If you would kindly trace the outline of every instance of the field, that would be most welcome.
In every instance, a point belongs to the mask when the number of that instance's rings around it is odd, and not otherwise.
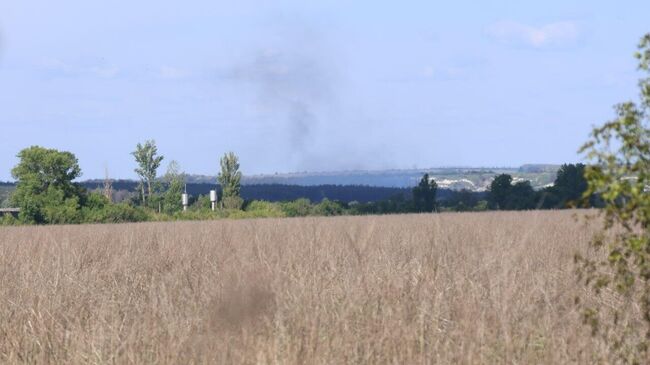
[[[592,338],[582,323],[573,298],[582,291],[574,276],[573,254],[585,246],[593,230],[573,219],[575,211],[519,213],[513,212],[357,217],[275,219],[256,220],[0,228],[0,363],[267,363],[368,364],[459,363],[463,364],[590,363],[604,355],[606,350]]]

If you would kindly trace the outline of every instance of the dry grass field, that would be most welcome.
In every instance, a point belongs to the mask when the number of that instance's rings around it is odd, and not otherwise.
[[[582,323],[573,299],[581,289],[574,276],[573,254],[590,240],[591,230],[573,219],[574,211],[542,212],[538,211],[424,215],[279,219],[103,225],[0,228],[0,363],[128,363],[357,364],[472,364],[593,363],[607,351],[592,339]]]

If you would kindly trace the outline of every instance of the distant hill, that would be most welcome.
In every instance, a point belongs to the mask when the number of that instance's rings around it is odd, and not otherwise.
[[[561,165],[549,164],[526,164],[519,167],[518,171],[522,173],[551,173],[555,174],[559,169]]]
[[[462,168],[458,167],[419,169],[365,171],[313,172],[284,173],[244,176],[241,184],[248,185],[277,184],[282,185],[312,186],[325,185],[355,185],[400,188],[410,188],[416,185],[424,173],[428,173],[438,183],[439,187],[454,190],[466,189],[473,191],[485,191],[495,176],[502,173],[510,174],[517,180],[529,180],[534,187],[539,189],[553,182],[560,165],[540,164],[532,164],[514,168],[503,167],[485,168]],[[189,175],[187,181],[191,183],[216,183],[216,176]]]
[[[417,184],[424,173],[428,173],[439,185],[439,199],[445,200],[454,191],[466,189],[478,193],[485,192],[496,175],[504,173],[512,175],[514,181],[528,180],[534,188],[540,189],[553,183],[560,165],[546,164],[527,164],[514,168],[507,167],[475,168],[452,167],[442,168],[366,171],[311,172],[284,173],[244,176],[242,180],[242,197],[246,199],[256,199],[272,201],[282,201],[307,198],[316,203],[324,198],[348,202],[352,201],[365,202],[383,200],[396,196],[403,196],[408,199],[411,195],[411,188]],[[188,175],[186,180],[188,192],[194,196],[207,193],[216,187],[216,176]],[[123,199],[136,190],[138,182],[131,180],[114,180],[113,189],[120,192],[119,199]],[[8,196],[13,187],[12,182],[0,182],[0,205],[6,205]],[[87,188],[93,190],[102,188],[104,181],[97,179],[80,182]]]

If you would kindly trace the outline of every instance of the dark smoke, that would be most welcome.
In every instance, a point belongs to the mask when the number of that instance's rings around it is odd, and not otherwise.
[[[295,102],[291,107],[289,119],[290,142],[293,148],[300,151],[304,150],[307,139],[311,136],[312,128],[317,122],[315,115],[311,111],[308,106],[301,102]]]
[[[287,37],[281,45],[269,46],[254,53],[250,60],[242,62],[228,73],[229,79],[250,85],[256,94],[257,102],[273,117],[283,121],[287,145],[291,147],[293,156],[303,159],[310,154],[310,148],[318,138],[317,130],[324,119],[323,113],[331,108],[333,102],[332,93],[332,84],[334,77],[331,67],[323,56],[324,51],[319,47],[318,41],[313,38],[307,39],[303,38],[298,40]]]

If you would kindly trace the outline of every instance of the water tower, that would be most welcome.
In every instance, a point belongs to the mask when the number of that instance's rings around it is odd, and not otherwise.
[[[217,192],[216,190],[212,190],[210,191],[210,195],[211,207],[212,211],[214,211],[216,206],[217,198]]]
[[[187,187],[185,184],[185,190],[183,194],[182,195],[182,201],[183,211],[187,211],[187,208],[189,204],[189,197],[187,193]]]

